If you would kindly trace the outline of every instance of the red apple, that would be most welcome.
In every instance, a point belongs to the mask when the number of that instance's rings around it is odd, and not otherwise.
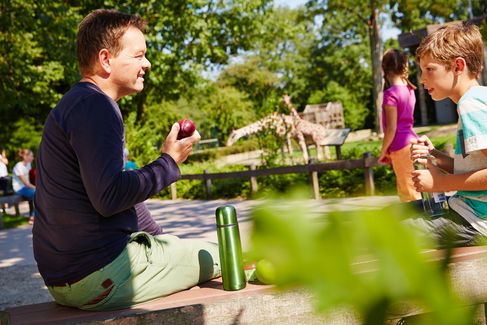
[[[180,130],[177,137],[178,140],[191,136],[194,132],[196,128],[194,122],[188,119],[183,119],[178,122],[180,127]]]
[[[36,185],[36,168],[32,168],[31,170],[30,168],[29,175],[29,180],[32,185]]]

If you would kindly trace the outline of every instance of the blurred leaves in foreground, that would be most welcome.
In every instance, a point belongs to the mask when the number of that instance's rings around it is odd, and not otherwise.
[[[297,195],[283,199],[269,201],[253,211],[252,251],[249,256],[255,260],[264,258],[273,264],[276,270],[276,286],[281,289],[302,287],[308,290],[314,295],[318,312],[327,313],[342,307],[350,308],[360,316],[363,324],[384,324],[388,316],[401,314],[402,305],[412,303],[428,313],[414,324],[473,324],[473,308],[457,308],[468,304],[452,292],[444,262],[436,262],[428,261],[425,255],[421,253],[423,247],[430,245],[425,239],[421,239],[400,221],[408,216],[412,216],[414,212],[399,206],[376,210],[335,211],[321,217],[310,209],[310,201],[301,199],[305,196]]]

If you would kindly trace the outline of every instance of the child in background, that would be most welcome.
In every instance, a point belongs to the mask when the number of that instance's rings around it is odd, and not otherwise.
[[[123,155],[124,170],[129,171],[138,169],[138,168],[135,162],[131,161],[130,158],[129,150],[126,148],[124,148]]]
[[[14,166],[12,174],[13,174],[12,183],[15,193],[24,197],[31,201],[34,201],[35,191],[36,187],[30,182],[29,177],[29,172],[31,169],[31,164],[34,158],[33,152],[29,149],[20,149],[17,154],[20,161]],[[33,224],[34,220],[34,213],[33,210],[31,215],[28,223]]]
[[[487,87],[481,87],[477,81],[483,67],[484,44],[478,26],[466,24],[452,24],[441,28],[426,37],[421,43],[416,52],[416,57],[421,69],[421,82],[434,100],[438,101],[448,97],[456,103],[459,117],[454,159],[437,150],[426,136],[413,141],[411,158],[426,165],[428,169],[413,171],[413,181],[417,190],[423,192],[439,192],[458,191],[448,200],[451,212],[433,219],[425,217],[407,220],[426,235],[434,237],[440,244],[452,244],[456,246],[478,245],[478,239],[487,235]],[[436,166],[422,156],[433,155],[436,159]]]
[[[8,160],[7,158],[5,149],[2,149],[0,156],[0,189],[2,190],[3,194],[4,195],[8,195],[8,189],[9,181],[7,165],[8,165]]]
[[[411,140],[417,138],[416,134],[413,130],[414,117],[413,116],[416,99],[414,91],[416,88],[408,79],[408,59],[407,55],[400,51],[395,49],[390,49],[383,54],[382,63],[382,67],[387,88],[384,92],[383,103],[383,116],[382,120],[384,131],[384,138],[379,162],[385,164],[391,163],[396,177],[396,185],[398,194],[401,201],[405,202],[417,200],[421,198],[420,193],[415,190],[412,180],[413,163],[410,157]]]

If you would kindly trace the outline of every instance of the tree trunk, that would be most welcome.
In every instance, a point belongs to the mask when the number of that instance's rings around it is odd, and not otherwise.
[[[417,87],[418,93],[418,102],[420,110],[421,124],[422,125],[427,125],[428,123],[428,116],[426,102],[426,98],[424,88],[420,81],[421,77],[420,76],[420,68],[418,65],[416,71],[417,71],[416,75],[418,88]]]
[[[368,29],[370,44],[372,65],[373,83],[373,100],[375,107],[375,131],[379,134],[383,134],[382,121],[382,110],[383,88],[383,81],[381,65],[381,57],[382,59],[380,36],[380,28],[378,20],[379,16],[379,11],[376,0],[371,0],[369,1],[371,13],[368,23]]]

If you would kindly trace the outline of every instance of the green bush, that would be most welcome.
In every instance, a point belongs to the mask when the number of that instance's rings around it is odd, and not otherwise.
[[[264,197],[272,193],[278,193],[283,194],[288,192],[292,189],[298,186],[307,186],[309,183],[308,175],[304,174],[285,174],[281,175],[274,175],[262,177],[257,177],[258,185],[259,189],[257,195]]]
[[[212,180],[212,198],[228,198],[243,197],[245,198],[249,196],[249,180],[236,178],[234,179],[224,179]],[[191,199],[205,199],[207,198],[205,185],[203,180],[179,180],[176,184],[178,198]],[[248,170],[245,166],[238,165],[230,166],[220,169],[216,168],[210,163],[199,163],[197,164],[181,165],[181,171],[183,175],[192,174],[203,174],[205,169],[208,169],[210,173],[215,173]],[[159,197],[167,199],[171,197],[170,188],[167,188],[159,193]]]
[[[249,139],[245,140],[239,141],[239,143],[229,147],[223,147],[203,149],[203,150],[193,152],[190,156],[188,160],[192,163],[197,162],[202,162],[219,159],[220,158],[228,155],[246,152],[252,151],[258,149],[258,143],[257,139]]]
[[[333,170],[324,172],[319,174],[320,194],[325,198],[338,198],[363,195],[365,194],[364,179],[364,169],[355,169],[353,170]]]
[[[355,130],[363,128],[365,125],[366,120],[369,114],[369,110],[360,98],[348,89],[334,81],[330,81],[324,90],[313,92],[308,100],[310,104],[316,104],[330,102],[339,102],[342,104],[344,111],[344,116],[347,126]]]

